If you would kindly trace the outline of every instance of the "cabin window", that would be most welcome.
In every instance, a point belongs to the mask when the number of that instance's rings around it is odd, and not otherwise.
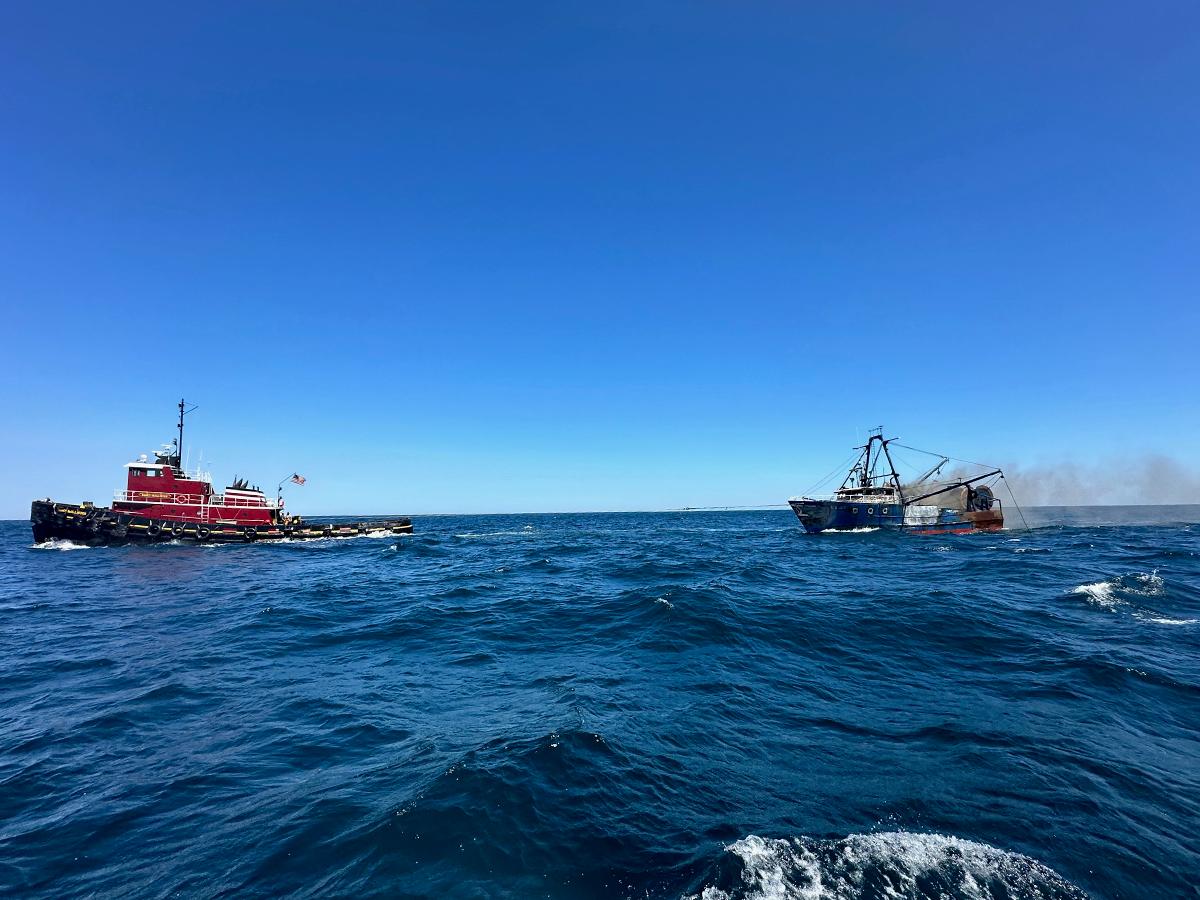
[[[853,506],[852,511],[853,514],[857,514],[859,511],[858,507],[854,507]]]
[[[883,507],[881,511],[883,515],[887,515],[888,513],[888,509],[887,507]]]
[[[132,469],[130,473],[134,476],[141,476],[145,475],[146,470],[136,469]]]
[[[158,471],[152,469],[144,471],[144,474],[148,477],[154,477],[160,474]]]
[[[874,514],[874,511],[873,507],[868,507],[867,511],[869,515],[870,514]]]

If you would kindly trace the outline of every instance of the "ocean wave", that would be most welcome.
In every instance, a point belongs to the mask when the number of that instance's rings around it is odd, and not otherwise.
[[[773,839],[750,835],[723,848],[737,860],[733,866],[723,866],[714,883],[689,896],[693,900],[791,900],[850,900],[854,898],[962,898],[966,900],[988,900],[1013,897],[1064,900],[1083,900],[1087,895],[1047,866],[1027,856],[961,838],[939,834],[897,831],[884,833],[853,834],[838,840],[822,840],[805,837]]]
[[[1112,579],[1079,585],[1070,592],[1075,595],[1082,595],[1088,597],[1089,601],[1105,608],[1112,609],[1124,602],[1113,596],[1117,585],[1116,579]]]
[[[845,529],[835,528],[826,529],[820,533],[833,534],[855,534],[876,532],[882,529],[878,527],[858,527]]]
[[[1165,587],[1162,577],[1155,571],[1150,573],[1131,573],[1080,585],[1073,589],[1070,593],[1086,596],[1100,605],[1111,608],[1128,602],[1117,595],[1128,595],[1145,597],[1160,596],[1164,593]]]
[[[31,551],[28,523],[0,522],[0,618],[10,647],[2,673],[8,867],[0,866],[0,896],[195,894],[197,884],[222,883],[233,894],[370,896],[403,890],[408,896],[704,897],[807,897],[923,898],[1079,896],[1009,850],[1028,855],[1095,897],[1190,897],[1194,859],[1178,824],[1200,821],[1200,775],[1189,752],[1200,673],[1200,531],[1072,527],[1001,536],[894,538],[887,532],[811,541],[789,511],[690,518],[683,525],[729,524],[722,533],[672,532],[678,514],[421,518],[416,535],[306,539],[271,551],[259,542],[123,548],[63,557]],[[1045,827],[1045,797],[1029,784],[1053,785],[1054,829]]]
[[[1148,573],[1131,573],[1080,585],[1071,590],[1070,594],[1086,597],[1089,603],[1111,612],[1126,611],[1132,618],[1154,624],[1169,625],[1188,625],[1200,622],[1198,618],[1180,618],[1167,615],[1158,610],[1143,606],[1129,599],[1164,596],[1166,590],[1164,580],[1156,571]]]

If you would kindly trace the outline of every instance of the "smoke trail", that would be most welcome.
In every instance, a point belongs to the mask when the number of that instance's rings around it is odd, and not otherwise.
[[[1116,460],[1106,465],[1055,464],[1030,466],[1010,465],[1004,467],[1005,474],[1019,502],[1023,505],[1115,505],[1200,503],[1200,476],[1175,459],[1156,454],[1134,459]]]

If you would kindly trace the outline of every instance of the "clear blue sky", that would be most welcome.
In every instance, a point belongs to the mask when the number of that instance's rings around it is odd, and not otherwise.
[[[267,484],[296,469],[310,478],[289,502],[307,513],[617,509],[774,502],[805,489],[843,457],[863,428],[882,423],[912,443],[1003,463],[1055,463],[1085,444],[1085,459],[1189,449],[1197,440],[1200,251],[1200,7],[1193,2],[968,4],[954,3],[45,3],[9,5],[0,37],[0,298],[4,306],[0,516],[25,517],[32,497],[107,500],[129,458],[167,439],[180,395],[201,404],[189,427],[222,484],[236,473]]]

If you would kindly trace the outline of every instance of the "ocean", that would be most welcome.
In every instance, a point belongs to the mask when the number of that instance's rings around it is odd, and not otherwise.
[[[0,523],[0,896],[50,897],[856,898],[1196,898],[1200,876],[1200,507],[1028,509],[1030,530],[930,538],[876,531],[806,535],[789,511],[414,517],[416,535],[281,544],[84,548],[61,542],[33,549],[27,521]]]

